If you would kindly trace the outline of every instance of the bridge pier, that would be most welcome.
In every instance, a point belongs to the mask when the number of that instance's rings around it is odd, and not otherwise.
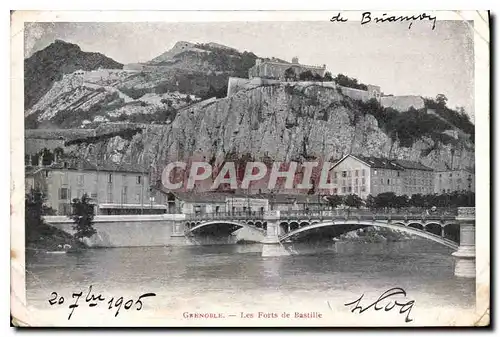
[[[455,276],[460,277],[473,278],[476,276],[475,259],[475,207],[460,207],[458,210],[458,215],[456,219],[458,220],[460,227],[460,244],[458,250],[451,255],[456,256],[455,271]]]
[[[280,211],[269,211],[264,214],[264,220],[267,221],[267,226],[266,235],[262,242],[263,243],[262,252],[262,256],[265,257],[277,256],[290,255],[290,254],[279,241],[279,229]]]

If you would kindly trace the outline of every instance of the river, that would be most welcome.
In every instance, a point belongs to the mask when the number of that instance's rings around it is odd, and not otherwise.
[[[261,257],[261,244],[210,246],[123,248],[105,249],[94,249],[75,254],[64,254],[28,253],[26,257],[27,265],[26,281],[28,305],[41,309],[55,310],[48,302],[54,291],[65,297],[66,302],[59,307],[67,309],[72,293],[82,291],[86,295],[91,284],[96,295],[101,293],[109,298],[121,296],[135,298],[144,293],[153,292],[157,296],[144,299],[144,309],[169,312],[171,322],[178,320],[195,325],[208,322],[183,318],[184,312],[222,312],[228,320],[228,315],[237,315],[240,320],[242,312],[274,311],[279,312],[289,311],[312,310],[323,313],[333,311],[354,316],[344,304],[355,300],[363,294],[366,299],[376,299],[385,291],[394,287],[401,287],[407,292],[407,298],[416,301],[412,316],[425,315],[430,311],[442,308],[469,309],[474,308],[475,298],[475,279],[462,279],[454,276],[454,261],[451,250],[433,242],[417,239],[395,243],[373,244],[348,243],[336,245],[335,249],[327,253],[274,257]],[[391,314],[391,320],[404,322],[404,315]],[[133,313],[122,308],[121,318]],[[81,308],[86,305],[82,296]],[[75,311],[75,317],[82,314]],[[427,321],[421,318],[420,323]]]

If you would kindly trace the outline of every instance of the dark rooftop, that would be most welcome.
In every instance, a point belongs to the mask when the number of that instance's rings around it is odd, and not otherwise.
[[[385,158],[375,157],[370,156],[370,157],[354,155],[351,154],[351,156],[365,163],[372,168],[376,168],[396,170],[402,170],[409,169],[413,170],[434,171],[433,169],[426,166],[418,162],[407,160],[403,160],[397,159],[397,160]],[[346,158],[349,156],[345,156],[345,157],[337,162],[334,167]]]

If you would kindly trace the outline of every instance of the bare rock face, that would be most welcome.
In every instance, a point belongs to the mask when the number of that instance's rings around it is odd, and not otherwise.
[[[379,128],[377,121],[370,113],[360,112],[353,101],[336,90],[318,85],[290,85],[282,83],[239,92],[227,98],[204,101],[180,110],[171,124],[145,126],[143,132],[136,134],[130,141],[115,137],[100,143],[102,159],[110,159],[113,154],[115,160],[153,166],[160,172],[168,162],[193,158],[218,161],[230,155],[238,157],[246,155],[255,160],[266,158],[279,161],[304,161],[316,159],[331,161],[349,153],[367,156],[387,157],[419,161],[435,169],[447,169],[453,159],[454,167],[474,168],[474,148],[468,139],[458,139],[454,144],[444,145],[429,138],[420,138],[410,147],[402,147]]]

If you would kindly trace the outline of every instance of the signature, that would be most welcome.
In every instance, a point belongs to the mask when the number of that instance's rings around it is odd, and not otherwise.
[[[85,303],[83,303],[83,299],[79,302],[83,304],[88,304],[89,307],[93,307],[97,306],[101,302],[105,302],[108,306],[108,310],[117,309],[114,316],[117,317],[122,307],[128,310],[134,306],[138,312],[143,308],[142,298],[157,296],[155,293],[147,293],[140,295],[134,302],[134,299],[130,299],[125,302],[124,297],[122,296],[118,298],[112,297],[106,302],[106,299],[102,294],[96,295],[92,293],[92,285],[90,285],[87,293],[84,299]],[[72,299],[75,301],[67,307],[71,310],[67,319],[70,320],[72,316],[75,309],[79,306],[78,302],[83,295],[83,291],[78,292],[74,292],[72,295]],[[66,299],[62,296],[58,296],[58,293],[54,291],[51,293],[51,297],[48,301],[51,306],[56,305],[63,305]]]
[[[398,295],[402,295],[406,298],[406,293],[404,289],[397,287],[390,289],[386,291],[374,302],[364,307],[360,304],[365,294],[362,295],[356,300],[352,302],[344,304],[344,306],[351,306],[355,305],[350,312],[354,313],[357,309],[360,314],[373,307],[373,309],[377,311],[383,309],[387,312],[393,309],[397,306],[400,314],[406,314],[405,322],[410,322],[414,320],[409,317],[415,301],[414,300],[410,300],[406,302],[395,300],[391,300],[387,298],[392,297]]]

